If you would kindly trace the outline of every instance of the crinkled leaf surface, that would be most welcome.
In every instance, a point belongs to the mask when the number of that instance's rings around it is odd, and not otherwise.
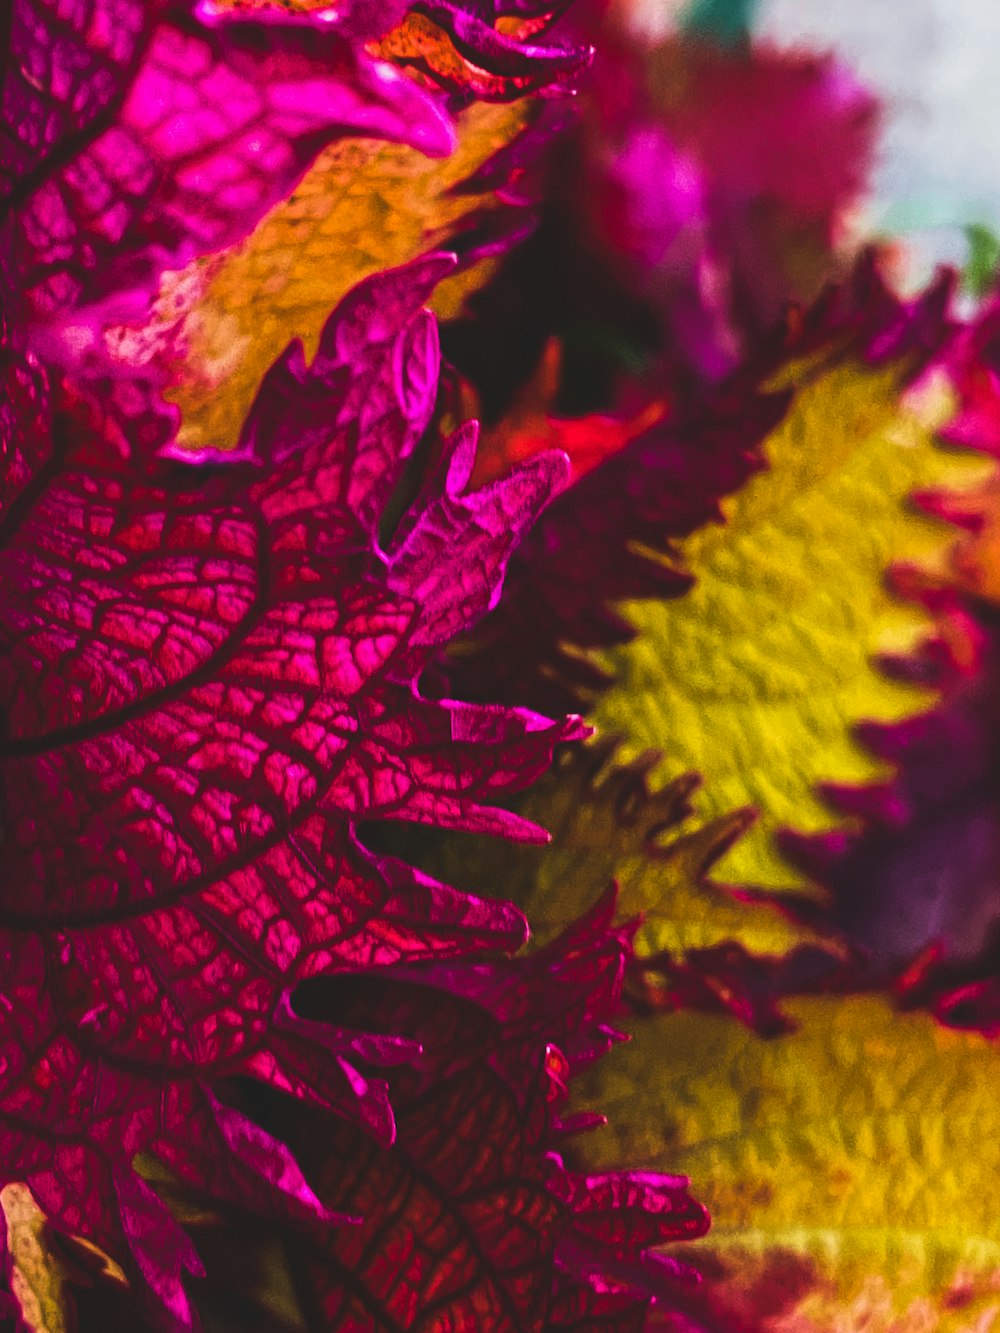
[[[900,1015],[882,998],[796,1000],[790,1007],[800,1026],[794,1034],[767,1042],[727,1020],[689,1013],[633,1022],[634,1040],[584,1076],[585,1104],[594,1098],[609,1115],[609,1125],[587,1140],[590,1161],[603,1167],[636,1158],[664,1162],[690,1173],[713,1216],[712,1232],[689,1251],[707,1279],[684,1307],[691,1324],[664,1318],[661,1328],[749,1333],[841,1333],[846,1329],[886,1333],[989,1329],[1000,1312],[1000,1237],[993,1197],[998,1158],[995,1045],[978,1036],[947,1031],[926,1015]]]
[[[474,433],[464,432],[383,555],[374,534],[403,462],[423,431],[435,403],[438,357],[434,319],[419,307],[452,262],[438,258],[370,280],[331,317],[311,367],[294,344],[269,372],[244,430],[244,462],[207,475],[176,464],[128,464],[98,440],[57,421],[52,454],[6,511],[1,535],[4,735],[0,751],[8,892],[0,918],[7,1005],[0,1017],[0,1172],[27,1184],[51,1220],[124,1258],[181,1325],[190,1318],[179,1275],[199,1266],[188,1241],[131,1166],[134,1153],[154,1150],[180,1178],[261,1208],[276,1196],[293,1215],[323,1214],[286,1149],[213,1097],[210,1080],[241,1072],[361,1120],[376,1137],[393,1133],[384,1081],[363,1072],[413,1055],[412,1043],[303,1023],[289,1001],[295,982],[321,972],[390,967],[404,960],[517,944],[524,926],[514,907],[469,898],[360,845],[356,820],[396,818],[533,837],[535,827],[489,804],[546,767],[554,741],[579,730],[521,711],[424,701],[413,684],[429,654],[493,600],[511,544],[562,475],[559,457],[542,457],[506,482],[463,497],[474,454]]]
[[[771,384],[794,390],[789,412],[763,445],[766,467],[722,505],[724,522],[703,527],[681,544],[681,556],[696,581],[690,592],[676,601],[630,603],[625,610],[639,637],[607,656],[617,683],[597,701],[593,716],[600,727],[625,734],[628,755],[648,746],[665,751],[664,776],[694,770],[705,778],[700,813],[713,818],[750,803],[760,811],[760,821],[721,863],[728,879],[765,887],[789,886],[797,877],[780,853],[773,835],[785,826],[811,835],[843,825],[844,821],[815,791],[822,782],[850,809],[852,788],[886,781],[890,770],[854,739],[853,728],[863,720],[892,723],[931,706],[934,693],[885,674],[876,661],[878,654],[904,655],[933,630],[932,616],[921,606],[894,596],[887,577],[891,566],[905,562],[941,568],[954,539],[953,531],[909,501],[915,490],[969,487],[990,468],[979,458],[938,444],[933,430],[948,418],[948,396],[933,377],[920,392],[904,391],[911,362],[876,352],[879,340],[831,339],[775,376]]]
[[[545,708],[579,704],[610,683],[608,674],[586,650],[629,640],[636,631],[614,606],[616,599],[638,596],[672,598],[686,592],[691,579],[681,560],[663,558],[676,553],[675,542],[719,514],[719,498],[738,487],[759,467],[759,444],[785,412],[785,397],[737,386],[693,407],[676,410],[629,440],[618,423],[617,440],[625,445],[588,471],[577,467],[575,481],[543,515],[512,559],[504,597],[496,608],[443,665],[450,687],[459,697],[517,699]]]
[[[162,293],[154,323],[143,333],[122,333],[121,353],[128,358],[149,358],[156,364],[183,355],[183,373],[167,394],[181,411],[180,446],[187,448],[232,448],[263,371],[292,337],[300,337],[311,355],[329,309],[353,284],[372,273],[412,259],[433,247],[461,244],[461,227],[476,225],[499,204],[491,187],[466,193],[458,187],[525,127],[529,111],[523,102],[512,105],[472,105],[456,117],[457,147],[449,157],[435,161],[416,149],[351,139],[326,150],[287,201],[274,210],[246,242],[215,260],[171,277]],[[436,299],[439,313],[450,313],[474,277],[468,272],[444,284]]]
[[[796,917],[790,906],[765,894],[741,894],[712,879],[711,869],[727,848],[743,836],[752,823],[752,813],[742,809],[706,824],[692,819],[690,799],[698,781],[687,774],[652,792],[647,779],[658,758],[651,752],[624,766],[614,762],[615,742],[602,739],[562,753],[553,769],[517,802],[519,812],[550,830],[553,842],[544,847],[495,846],[466,840],[443,840],[432,868],[451,882],[470,886],[482,880],[484,865],[525,912],[537,938],[546,939],[600,899],[612,881],[618,886],[621,919],[641,918],[634,940],[635,966],[631,998],[642,1005],[723,1008],[762,1028],[784,1026],[774,1002],[795,971],[792,957],[800,950],[804,979],[806,957],[830,970],[846,956],[842,941]]]
[[[283,15],[274,11],[250,18],[188,3],[145,5],[133,0],[91,0],[68,8],[43,0],[13,0],[0,122],[4,195],[0,219],[4,278],[33,323],[35,340],[59,360],[102,359],[102,331],[115,316],[142,311],[163,270],[228,245],[246,234],[265,211],[286,195],[324,144],[350,133],[397,139],[442,154],[452,146],[447,117],[434,98],[364,52],[349,15],[325,22],[314,15]]]
[[[571,0],[529,0],[511,4],[496,0],[420,0],[403,22],[378,44],[380,53],[429,78],[434,83],[457,92],[489,100],[509,100],[531,90],[570,87],[590,59],[590,48],[565,31],[550,32],[553,21]]]
[[[356,990],[348,1002],[387,1030],[411,1032],[424,1046],[424,1066],[392,1077],[400,1137],[387,1151],[341,1126],[330,1143],[308,1134],[314,1156],[320,1149],[319,1190],[332,1206],[363,1215],[364,1224],[333,1236],[333,1245],[310,1269],[331,1329],[458,1328],[529,1330],[583,1326],[606,1331],[642,1328],[649,1290],[668,1299],[678,1272],[643,1255],[648,1245],[702,1235],[708,1221],[681,1179],[650,1174],[574,1176],[554,1152],[566,1081],[611,1043],[602,1021],[613,1014],[627,954],[627,938],[608,930],[609,901],[546,950],[506,967],[450,965],[412,973],[411,984]]]

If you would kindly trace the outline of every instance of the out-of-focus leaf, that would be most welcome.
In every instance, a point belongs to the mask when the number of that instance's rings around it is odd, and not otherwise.
[[[11,1183],[0,1189],[0,1204],[6,1229],[6,1257],[7,1283],[20,1325],[28,1333],[74,1333],[76,1326],[67,1284],[88,1280],[91,1273],[124,1284],[123,1271],[102,1252],[77,1238],[57,1237],[25,1184]]]
[[[274,210],[243,245],[173,276],[162,291],[156,319],[145,332],[123,334],[122,353],[160,363],[184,355],[184,374],[167,394],[183,414],[178,443],[184,448],[232,448],[262,375],[290,339],[300,337],[311,357],[329,309],[360,279],[430,250],[457,245],[461,228],[502,207],[491,189],[469,193],[455,189],[527,125],[528,109],[524,102],[511,105],[474,104],[457,117],[458,147],[450,157],[433,161],[417,150],[352,139],[326,150],[287,201]],[[439,314],[450,314],[460,305],[466,291],[483,276],[473,268],[444,283],[434,299]]]
[[[995,604],[1000,604],[1000,480],[992,476],[985,484],[966,495],[952,511],[956,517],[965,516],[973,530],[967,539],[961,543],[955,554],[956,575],[959,586],[978,597]]]
[[[24,1184],[11,1183],[0,1190],[0,1201],[6,1226],[7,1267],[9,1288],[23,1327],[31,1333],[70,1333],[72,1318],[67,1302],[65,1268],[46,1239],[47,1219]]]
[[[681,29],[686,35],[710,40],[723,47],[735,46],[747,40],[756,8],[756,0],[691,0],[681,19]]]
[[[597,254],[613,263],[623,286],[658,312],[665,346],[659,373],[684,380],[719,380],[749,352],[792,300],[809,301],[850,262],[848,216],[864,190],[875,145],[876,101],[846,65],[811,52],[781,50],[747,39],[744,6],[731,0],[700,0],[690,9],[684,31],[643,50],[609,32],[604,35],[583,109],[580,172],[573,188],[576,213]]]
[[[583,1077],[583,1104],[598,1100],[610,1123],[587,1140],[588,1160],[602,1167],[639,1157],[689,1172],[714,1217],[710,1236],[685,1250],[707,1278],[682,1307],[690,1324],[664,1317],[657,1327],[679,1332],[795,1333],[958,1333],[991,1328],[1000,1311],[1000,1231],[995,1204],[995,1181],[1000,1165],[1000,1107],[996,1097],[996,1047],[981,1037],[944,1030],[925,1014],[898,1015],[884,999],[856,998],[798,1000],[790,1007],[800,1026],[794,1034],[768,1042],[725,1019],[689,1014],[634,1021],[634,1040]]]
[[[853,728],[862,721],[893,723],[932,706],[934,692],[884,673],[878,655],[906,656],[935,631],[933,616],[915,601],[903,601],[889,586],[890,569],[904,563],[942,571],[955,541],[954,531],[909,501],[915,491],[970,487],[988,473],[991,465],[965,451],[940,446],[934,430],[948,419],[951,397],[934,375],[909,389],[914,354],[887,356],[909,325],[918,329],[925,315],[897,307],[894,325],[876,338],[820,337],[811,353],[786,362],[770,383],[794,391],[790,410],[763,447],[767,467],[722,504],[724,522],[703,527],[680,545],[681,558],[696,580],[690,593],[675,601],[629,603],[625,612],[640,633],[632,643],[607,655],[617,683],[598,700],[593,717],[601,728],[625,734],[628,756],[650,746],[665,751],[664,777],[694,770],[706,780],[698,810],[709,819],[750,803],[760,811],[759,824],[734,846],[723,862],[724,874],[740,883],[779,888],[801,880],[781,855],[774,834],[785,826],[811,835],[849,826],[850,818],[820,801],[818,784],[848,812],[892,811],[891,769],[857,742]]]
[[[932,713],[893,728],[865,727],[864,740],[899,769],[894,788],[908,813],[905,823],[875,820],[846,852],[827,861],[822,877],[834,895],[838,921],[868,952],[874,975],[884,980],[899,973],[896,984],[905,1004],[927,1006],[945,1023],[997,1033],[1000,1028],[1000,736],[1000,487],[995,470],[978,486],[959,494],[924,493],[920,505],[958,524],[962,531],[947,567],[931,578],[909,576],[926,603],[947,609],[951,623],[967,622],[970,656],[957,674],[938,658],[921,663],[921,670],[940,673],[942,700]],[[995,456],[1000,454],[999,309],[994,301],[961,335],[948,360],[962,406],[945,434]]]
[[[501,420],[480,430],[473,484],[481,484],[502,476],[517,463],[547,449],[560,449],[569,456],[572,482],[577,480],[643,434],[666,414],[665,404],[655,402],[628,418],[599,414],[578,418],[561,418],[555,412],[562,358],[561,343],[552,338],[545,346],[535,373],[518,394]],[[469,384],[462,381],[459,386],[462,419],[482,416],[478,396]]]
[[[968,247],[968,256],[963,276],[964,287],[976,299],[986,295],[1000,274],[1000,237],[988,226],[976,223],[965,227],[965,234]]]

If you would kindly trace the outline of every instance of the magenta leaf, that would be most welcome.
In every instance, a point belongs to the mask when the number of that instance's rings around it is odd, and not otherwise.
[[[14,0],[0,124],[0,175],[6,196],[0,210],[0,266],[36,344],[53,361],[97,374],[107,361],[102,332],[111,324],[144,313],[163,272],[246,236],[267,209],[286,196],[324,144],[345,134],[372,135],[413,144],[431,153],[448,153],[452,144],[451,126],[433,98],[391,67],[368,56],[359,39],[371,25],[368,11],[294,15],[269,10],[253,17],[215,11],[208,3],[143,4],[136,0],[83,0],[69,7],[46,0]]]
[[[328,323],[311,367],[294,344],[266,377],[245,428],[241,462],[205,472],[167,460],[131,463],[60,415],[51,452],[0,524],[3,737],[0,758],[8,890],[0,917],[6,1003],[0,1012],[0,1172],[27,1182],[56,1225],[82,1233],[126,1260],[181,1325],[190,1318],[179,1275],[196,1267],[190,1247],[131,1171],[136,1152],[157,1152],[182,1179],[205,1179],[227,1198],[325,1216],[281,1146],[215,1102],[210,1084],[239,1073],[349,1117],[383,1143],[395,1132],[382,1070],[415,1055],[411,1035],[316,1023],[297,1014],[291,991],[308,976],[385,969],[488,947],[509,950],[522,941],[525,923],[512,906],[469,897],[361,844],[358,821],[399,819],[534,839],[544,834],[491,802],[546,768],[555,742],[582,734],[577,720],[557,724],[523,710],[424,700],[414,684],[430,655],[495,600],[509,550],[563,478],[564,460],[544,455],[509,480],[464,496],[471,437],[459,436],[444,474],[421,497],[384,553],[375,536],[386,505],[433,408],[439,357],[433,322],[420,306],[449,262],[438,257],[371,279],[349,295]]]
[[[323,1135],[306,1111],[301,1147],[329,1207],[362,1215],[360,1225],[328,1233],[330,1242],[304,1265],[322,1317],[315,1326],[337,1330],[400,1328],[592,1329],[606,1333],[643,1328],[653,1295],[668,1304],[678,1281],[692,1278],[677,1262],[658,1260],[648,1247],[704,1234],[706,1213],[687,1193],[687,1180],[650,1173],[583,1176],[566,1169],[556,1147],[577,1126],[559,1120],[569,1078],[617,1037],[605,1023],[616,1011],[631,933],[610,927],[614,899],[608,897],[566,935],[535,955],[501,963],[458,962],[397,969],[389,983],[361,980],[348,995],[318,987],[310,1002],[320,1011],[332,1009],[341,1021],[364,1012],[375,1026],[412,1032],[424,1048],[422,1061],[392,1076],[392,1095],[398,1118],[398,1139],[390,1149],[376,1144],[343,1121]]]
[[[502,77],[504,92],[496,96],[515,96],[540,87],[565,87],[588,65],[593,51],[572,32],[548,31],[573,0],[416,0],[414,10],[427,16],[449,33],[457,49],[476,67]],[[509,35],[496,26],[500,18],[519,18],[529,34]]]
[[[30,482],[50,453],[50,415],[49,388],[46,375],[34,356],[17,347],[11,337],[8,323],[0,308],[0,522],[21,492]]]

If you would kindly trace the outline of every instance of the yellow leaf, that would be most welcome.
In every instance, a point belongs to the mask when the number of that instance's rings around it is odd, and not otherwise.
[[[697,580],[691,592],[673,602],[629,602],[624,610],[639,632],[635,642],[607,654],[617,684],[598,701],[593,717],[600,728],[626,735],[628,756],[651,746],[666,753],[660,773],[668,779],[693,769],[705,778],[698,809],[708,821],[748,804],[760,811],[759,823],[722,859],[720,873],[738,883],[780,889],[803,881],[778,851],[774,833],[785,826],[813,834],[845,823],[815,793],[817,783],[868,784],[889,774],[851,735],[861,720],[892,722],[931,706],[932,693],[890,680],[872,659],[878,652],[908,652],[932,626],[926,612],[891,595],[885,575],[895,561],[943,569],[955,530],[911,505],[914,490],[964,488],[990,469],[976,455],[939,446],[933,433],[949,413],[949,396],[938,382],[904,394],[906,365],[874,367],[835,351],[792,365],[769,387],[795,389],[790,411],[764,445],[768,467],[722,505],[726,521],[703,528],[681,545],[682,558]]]
[[[545,943],[592,906],[614,880],[619,886],[619,919],[644,918],[634,942],[638,958],[666,955],[680,963],[688,953],[735,941],[754,956],[784,956],[799,946],[816,946],[835,956],[841,951],[838,942],[801,924],[769,902],[740,901],[709,875],[726,846],[745,834],[753,815],[741,809],[707,823],[691,819],[689,799],[698,782],[688,774],[652,792],[646,782],[656,756],[644,756],[624,767],[613,764],[614,742],[604,739],[562,752],[552,773],[535,784],[518,803],[518,812],[552,832],[550,845],[498,844],[481,839],[441,839],[432,868],[447,881],[474,890],[486,881],[497,886],[526,912],[536,941]]]
[[[12,1183],[3,1188],[0,1195],[6,1226],[7,1247],[11,1258],[11,1293],[18,1306],[24,1325],[34,1333],[68,1333],[72,1326],[67,1306],[66,1277],[62,1263],[49,1247],[46,1240],[47,1221],[25,1184]]]
[[[18,1309],[23,1327],[31,1333],[71,1333],[76,1324],[68,1288],[71,1282],[89,1281],[92,1275],[100,1275],[122,1285],[125,1281],[124,1274],[117,1264],[91,1243],[79,1237],[63,1239],[63,1249],[53,1246],[54,1234],[26,1184],[13,1182],[0,1189],[0,1202],[6,1227],[6,1243],[10,1261],[10,1290]],[[77,1262],[71,1262],[74,1251]]]
[[[184,373],[167,395],[182,411],[181,448],[234,448],[246,412],[266,370],[291,339],[300,337],[311,357],[324,321],[341,297],[364,276],[405,262],[434,247],[446,248],[462,221],[477,211],[501,206],[491,193],[451,193],[528,123],[530,103],[524,100],[509,105],[474,104],[457,117],[458,147],[447,159],[429,159],[413,148],[371,140],[345,139],[326,149],[289,199],[271,211],[246,241],[219,256],[197,262],[164,281],[153,327],[145,333],[148,344],[172,342],[183,349]],[[480,264],[441,285],[434,304],[443,318],[458,312],[467,293],[483,281],[490,267]]]
[[[801,999],[788,1006],[800,1027],[791,1035],[769,1042],[727,1019],[686,1013],[633,1021],[634,1041],[618,1049],[582,1078],[582,1103],[599,1105],[610,1125],[587,1138],[588,1165],[600,1167],[640,1162],[687,1174],[714,1219],[709,1236],[684,1250],[683,1258],[702,1268],[707,1280],[692,1302],[692,1312],[715,1316],[711,1327],[752,1327],[766,1333],[935,1333],[994,1328],[1000,1313],[1000,1223],[994,1199],[1000,1165],[1000,1103],[996,1095],[996,1049],[985,1037],[945,1030],[926,1014],[902,1015],[882,998]]]

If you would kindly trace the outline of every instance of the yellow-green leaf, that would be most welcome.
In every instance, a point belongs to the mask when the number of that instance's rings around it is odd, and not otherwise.
[[[246,241],[219,256],[200,261],[165,279],[153,326],[143,335],[147,346],[168,344],[184,356],[184,373],[167,395],[182,411],[179,445],[189,448],[234,448],[245,415],[265,371],[292,338],[300,337],[311,357],[328,313],[351,287],[373,272],[399,265],[435,247],[446,248],[461,222],[475,212],[500,206],[492,193],[452,193],[454,189],[527,125],[529,101],[509,104],[473,104],[457,118],[458,147],[448,159],[432,159],[411,148],[372,140],[346,139],[326,149],[289,199],[271,212]],[[437,313],[447,318],[458,311],[467,293],[484,280],[490,266],[481,263],[443,283],[436,296]]]
[[[939,381],[905,394],[906,365],[876,367],[844,358],[840,350],[787,368],[771,387],[795,387],[790,410],[764,446],[768,467],[722,505],[726,521],[703,528],[681,545],[682,559],[698,580],[690,593],[672,602],[630,602],[624,610],[639,632],[634,642],[607,655],[617,684],[597,702],[594,719],[602,729],[625,734],[628,755],[652,746],[664,752],[663,778],[695,770],[705,779],[697,810],[710,821],[748,804],[760,811],[759,823],[724,857],[719,872],[738,883],[779,888],[803,882],[778,851],[774,833],[784,827],[815,834],[844,823],[816,794],[817,783],[867,784],[887,777],[887,771],[855,739],[851,730],[860,720],[895,721],[930,707],[933,694],[889,679],[873,659],[878,652],[907,652],[931,629],[925,611],[892,595],[886,573],[896,561],[942,568],[955,530],[916,509],[908,499],[915,490],[964,488],[989,469],[976,455],[940,446],[933,432],[947,416],[951,400]]]
[[[740,809],[707,823],[691,816],[690,799],[698,781],[688,774],[652,791],[647,780],[657,756],[648,754],[623,767],[613,762],[615,743],[603,739],[563,751],[552,773],[534,785],[518,803],[518,811],[551,831],[550,845],[498,844],[481,839],[444,839],[436,850],[433,871],[471,890],[488,881],[525,910],[537,941],[547,941],[594,904],[614,879],[619,888],[619,918],[643,917],[635,942],[638,958],[665,954],[679,962],[689,953],[734,941],[756,956],[783,956],[799,946],[814,945],[836,955],[840,946],[766,901],[741,901],[709,874],[723,851],[752,825],[752,813]]]
[[[601,1106],[610,1123],[583,1143],[590,1166],[650,1164],[687,1174],[714,1218],[710,1235],[683,1254],[702,1268],[707,1280],[693,1300],[691,1311],[713,1316],[711,1327],[753,1328],[764,1333],[949,1333],[992,1328],[1000,1313],[1000,1218],[996,1206],[996,1181],[1000,1172],[1000,1102],[996,1094],[996,1048],[982,1036],[945,1030],[926,1014],[900,1014],[884,999],[856,997],[801,1000],[788,1006],[800,1026],[793,1034],[769,1042],[725,1018],[683,1013],[633,1021],[634,1042],[615,1051],[582,1079],[582,1103]]]

